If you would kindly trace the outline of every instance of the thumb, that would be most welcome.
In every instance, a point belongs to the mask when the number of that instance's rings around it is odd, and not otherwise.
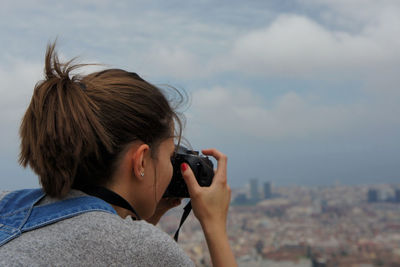
[[[193,172],[190,167],[187,163],[183,163],[182,162],[181,167],[182,176],[188,188],[188,190],[191,197],[199,188],[200,187],[195,177]]]

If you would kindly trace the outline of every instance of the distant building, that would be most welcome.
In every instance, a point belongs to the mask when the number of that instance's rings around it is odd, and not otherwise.
[[[376,189],[369,189],[367,195],[368,202],[372,203],[377,202],[378,202],[379,198],[378,200],[378,190]]]
[[[264,199],[270,199],[272,198],[271,183],[269,182],[265,182],[263,186],[264,192]]]
[[[326,213],[329,211],[328,201],[324,199],[322,199],[321,202],[321,212]]]
[[[240,193],[242,194],[239,194],[235,197],[234,202],[235,204],[240,205],[244,205],[248,203],[248,200],[246,194]]]
[[[250,197],[252,201],[258,201],[259,199],[258,183],[258,179],[251,179],[250,182]]]
[[[396,189],[395,192],[395,196],[394,200],[396,203],[400,203],[400,189]]]

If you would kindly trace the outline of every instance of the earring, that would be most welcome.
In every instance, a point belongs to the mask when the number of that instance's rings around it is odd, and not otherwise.
[[[141,177],[145,176],[144,175],[144,172],[140,172]]]

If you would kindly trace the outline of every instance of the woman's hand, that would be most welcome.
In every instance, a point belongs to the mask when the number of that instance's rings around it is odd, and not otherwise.
[[[212,184],[208,187],[200,187],[190,167],[185,162],[181,166],[182,175],[186,183],[191,199],[192,207],[195,215],[200,222],[206,239],[212,261],[214,267],[227,266],[232,267],[237,266],[233,253],[230,247],[229,241],[226,229],[226,225],[227,217],[231,194],[231,190],[227,183],[227,157],[216,149],[201,150],[204,155],[212,156],[217,159],[218,165],[214,175]]]
[[[162,216],[170,209],[180,205],[181,203],[181,199],[179,198],[162,198],[158,203],[154,214],[148,219],[146,221],[154,225],[156,225],[159,221]]]
[[[212,156],[217,159],[218,163],[217,170],[215,171],[213,181],[209,187],[200,187],[192,171],[186,163],[181,165],[183,180],[184,178],[188,189],[192,204],[194,214],[200,222],[202,228],[206,239],[212,262],[214,267],[227,266],[233,267],[237,265],[231,248],[229,244],[228,235],[226,229],[226,221],[228,214],[229,203],[231,199],[231,190],[228,185],[226,177],[226,171],[227,157],[216,149],[206,149],[202,151],[204,155]]]
[[[204,228],[205,227],[223,227],[219,230],[225,230],[228,211],[230,201],[231,191],[229,186],[227,183],[227,156],[215,149],[201,150],[204,155],[212,156],[217,159],[218,164],[212,183],[209,187],[200,187],[193,173],[188,164],[183,163],[181,167],[182,171],[182,175],[188,187],[194,213]]]

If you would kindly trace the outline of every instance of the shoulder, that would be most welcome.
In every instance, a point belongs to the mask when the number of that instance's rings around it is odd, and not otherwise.
[[[123,219],[116,215],[104,212],[95,211],[85,213],[38,229],[27,232],[3,246],[0,250],[0,264],[5,263],[17,263],[21,265],[52,265],[83,266],[87,265],[100,266],[194,266],[192,261],[173,239],[156,227],[146,222],[138,221],[133,221],[130,217]]]
[[[82,240],[85,246],[89,243],[97,244],[102,243],[103,249],[95,245],[91,249],[96,254],[104,255],[110,252],[109,259],[117,256],[118,262],[122,265],[129,265],[133,262],[139,266],[193,266],[192,261],[177,243],[167,234],[158,228],[144,221],[134,221],[129,217],[123,219],[118,216],[102,212],[89,212],[64,221],[65,224],[75,228],[72,232],[79,233],[75,238],[79,239],[84,234],[86,237]],[[64,230],[65,226],[60,225]]]
[[[29,262],[44,263],[65,263],[66,265],[125,266],[135,265],[140,266],[194,266],[193,262],[176,242],[168,235],[158,228],[144,221],[134,221],[129,217],[122,219],[118,215],[100,211],[91,211],[27,232],[3,246],[0,250],[0,258],[16,262],[28,264]],[[71,193],[68,197],[85,195],[79,191]],[[55,200],[46,197],[41,204],[54,202]],[[4,197],[7,194],[2,192],[0,196]],[[33,249],[40,247],[40,250]]]
[[[113,257],[120,265],[130,265],[135,261],[135,265],[144,266],[193,266],[192,261],[177,243],[168,235],[160,229],[144,221],[133,221],[130,216],[123,219],[117,215],[104,212],[95,211],[82,214],[60,222],[58,228],[61,232],[69,228],[69,233],[74,235],[73,240],[79,243],[72,246],[90,246],[90,250],[93,254],[102,257],[104,261]],[[74,197],[86,194],[79,191],[70,192],[69,197]]]

